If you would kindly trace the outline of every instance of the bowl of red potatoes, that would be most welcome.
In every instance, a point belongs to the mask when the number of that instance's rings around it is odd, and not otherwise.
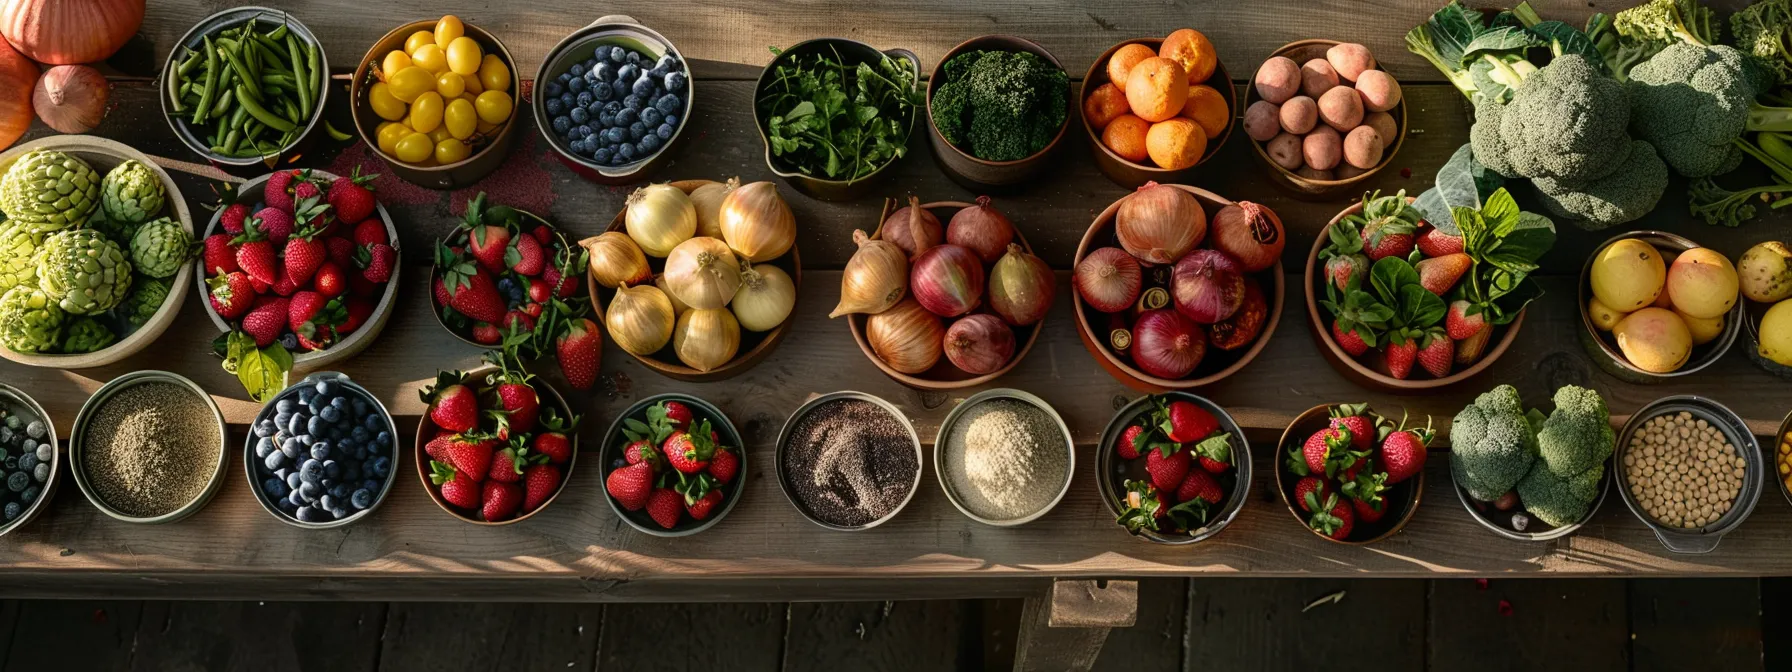
[[[1377,67],[1375,56],[1362,44],[1315,39],[1292,42],[1276,50],[1257,70],[1247,91],[1242,126],[1251,140],[1255,155],[1277,183],[1289,189],[1298,197],[1323,198],[1362,190],[1360,184],[1389,164],[1401,145],[1408,124],[1400,84],[1390,75]]]

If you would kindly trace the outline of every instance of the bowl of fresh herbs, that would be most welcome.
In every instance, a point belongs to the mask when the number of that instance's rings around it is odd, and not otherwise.
[[[841,38],[823,38],[802,42],[778,52],[760,75],[755,91],[755,122],[765,144],[768,167],[801,193],[822,200],[848,200],[864,194],[888,167],[907,154],[909,139],[922,98],[918,88],[920,61],[911,51],[900,49],[880,51],[864,43]]]
[[[942,170],[957,183],[972,189],[1006,187],[1027,182],[1047,166],[1050,157],[1060,145],[1070,117],[1071,99],[1067,74],[1055,57],[1036,43],[1014,36],[988,35],[967,40],[946,54],[932,72],[926,91],[931,147]]]

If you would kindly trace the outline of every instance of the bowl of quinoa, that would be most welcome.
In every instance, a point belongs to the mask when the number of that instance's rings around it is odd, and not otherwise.
[[[976,393],[959,404],[944,419],[934,446],[934,461],[939,482],[950,502],[968,517],[985,524],[1004,527],[1021,525],[1039,518],[1054,508],[1068,491],[1075,466],[1073,443],[1067,426],[1053,408],[1039,397],[1019,390],[998,388]]]
[[[154,524],[178,521],[202,509],[221,486],[227,462],[226,445],[227,430],[221,411],[203,389],[185,377],[164,371],[139,371],[119,377],[103,386],[83,404],[75,420],[69,446],[72,473],[81,492],[102,512],[124,522]]]

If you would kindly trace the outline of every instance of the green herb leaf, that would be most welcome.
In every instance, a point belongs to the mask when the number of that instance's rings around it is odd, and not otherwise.
[[[266,348],[256,348],[254,339],[246,333],[238,331],[229,335],[224,369],[235,373],[252,399],[264,403],[270,400],[288,385],[288,376],[293,365],[292,356],[284,347],[276,344]]]

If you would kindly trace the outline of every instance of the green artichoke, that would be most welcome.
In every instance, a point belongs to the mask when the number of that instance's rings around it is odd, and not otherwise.
[[[0,208],[10,218],[38,232],[56,231],[84,223],[100,204],[100,177],[87,163],[75,157],[56,151],[39,150],[28,153],[14,163],[0,180]]]
[[[174,275],[196,250],[190,234],[179,224],[165,217],[142,225],[129,241],[131,257],[137,271],[152,278],[164,278]]]
[[[109,218],[119,222],[135,224],[147,221],[162,209],[165,196],[164,186],[155,172],[145,165],[135,160],[127,160],[107,173],[102,181],[103,209]]]
[[[61,345],[61,352],[68,354],[77,354],[95,352],[116,343],[117,336],[93,317],[82,317],[69,324],[65,331],[66,333]]]
[[[171,288],[171,280],[139,277],[134,280],[132,289],[125,299],[113,310],[118,317],[133,329],[141,327],[158,311],[167,297]]]
[[[98,232],[90,229],[76,229],[56,233],[46,238],[37,258],[37,273],[42,290],[56,300],[64,311],[79,315],[88,315],[103,312],[118,304],[128,292],[131,284],[132,265],[121,248]]]
[[[58,306],[54,299],[38,288],[27,286],[19,286],[6,291],[0,298],[0,345],[16,352],[32,354],[48,351],[58,346],[66,314]]]
[[[34,256],[45,238],[45,234],[33,231],[24,226],[9,224],[0,227],[0,292],[22,285],[36,286],[36,272]]]
[[[115,220],[108,215],[103,207],[95,210],[87,222],[85,227],[99,231],[109,239],[115,241],[123,241],[124,244],[128,244],[142,224]]]

